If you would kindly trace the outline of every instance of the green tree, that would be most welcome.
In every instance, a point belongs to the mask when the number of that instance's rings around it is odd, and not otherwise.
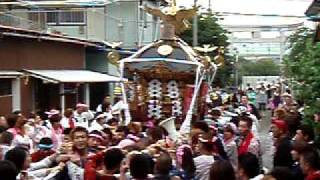
[[[198,16],[198,41],[199,45],[208,44],[219,46],[227,47],[229,45],[227,36],[228,32],[219,25],[217,15],[213,13],[203,13]],[[191,28],[187,30],[179,36],[189,44],[192,45],[193,39],[193,29]],[[192,20],[191,23],[192,25]]]
[[[229,44],[227,34],[229,33],[218,24],[218,18],[216,14],[210,13],[203,13],[198,16],[198,42],[199,46],[201,46],[205,44],[209,44],[213,46],[217,46],[224,47],[226,48]],[[221,67],[219,67],[217,74],[215,78],[214,85],[222,86],[231,85],[232,83],[231,75],[232,73],[232,66],[228,60],[233,57],[231,57],[225,56],[225,65]],[[192,45],[193,39],[193,31],[191,27],[190,29],[186,30],[180,37],[184,40],[190,45]],[[212,61],[217,54],[217,51],[214,52],[209,54],[209,56],[210,54]]]
[[[320,124],[313,121],[313,115],[315,112],[319,112],[320,108],[320,47],[319,43],[314,43],[313,39],[315,31],[307,28],[301,28],[295,33],[289,37],[289,47],[290,53],[286,56],[284,61],[285,65],[284,70],[290,84],[294,91],[296,98],[301,101],[305,102],[304,119],[304,123],[310,124],[314,126],[317,133],[317,145],[320,141],[319,134],[320,136]]]
[[[267,59],[263,60],[253,61],[243,60],[239,61],[239,72],[240,76],[276,76],[280,74],[280,66],[270,59]]]
[[[289,37],[289,47],[290,53],[286,56],[284,61],[285,65],[285,74],[294,90],[296,98],[304,102],[306,106],[305,112],[307,119],[311,119],[313,114],[317,111],[319,111],[320,105],[320,46],[318,43],[313,43],[314,30],[306,28],[301,28],[295,33]]]

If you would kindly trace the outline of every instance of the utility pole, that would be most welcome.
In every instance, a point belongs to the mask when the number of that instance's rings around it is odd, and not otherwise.
[[[194,17],[193,22],[193,47],[197,46],[198,44],[198,18],[197,13]],[[196,9],[197,5],[197,0],[194,0],[194,6]]]
[[[211,0],[209,0],[208,4],[209,2],[208,7],[209,14],[210,13],[212,13],[212,7],[211,9],[212,3],[211,5]]]

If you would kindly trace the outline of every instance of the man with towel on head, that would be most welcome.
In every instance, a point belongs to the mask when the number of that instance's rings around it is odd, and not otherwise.
[[[94,114],[89,110],[89,106],[85,104],[79,103],[76,106],[76,110],[74,112],[74,118],[75,122],[74,123],[75,127],[80,126],[88,129],[89,127],[89,121],[90,121],[94,118]]]

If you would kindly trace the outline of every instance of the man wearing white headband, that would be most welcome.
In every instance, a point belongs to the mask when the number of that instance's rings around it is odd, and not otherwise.
[[[79,102],[76,106],[76,110],[74,112],[74,118],[75,122],[74,124],[76,127],[79,126],[83,127],[88,129],[89,127],[89,121],[93,119],[94,117],[93,113],[90,111],[88,105],[80,103]]]
[[[93,122],[92,123],[90,128],[88,129],[91,131],[96,130],[101,131],[105,128],[108,126],[106,126],[107,120],[108,120],[112,118],[111,116],[111,118],[106,116],[108,115],[105,113],[104,113],[97,115],[97,116]]]

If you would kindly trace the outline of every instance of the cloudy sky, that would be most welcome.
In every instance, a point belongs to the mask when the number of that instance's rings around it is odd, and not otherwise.
[[[313,0],[211,0],[212,4],[212,9],[216,12],[246,13],[249,14],[264,14],[285,15],[304,16],[304,13],[309,6]],[[261,25],[284,24],[292,24],[304,21],[306,20],[302,18],[295,18],[265,17],[245,16],[231,15],[228,16],[224,17],[223,24],[232,25],[243,25],[252,24]],[[177,0],[178,4],[185,6],[190,6],[193,4],[193,0]],[[208,7],[209,0],[198,0],[198,3],[204,7]]]

